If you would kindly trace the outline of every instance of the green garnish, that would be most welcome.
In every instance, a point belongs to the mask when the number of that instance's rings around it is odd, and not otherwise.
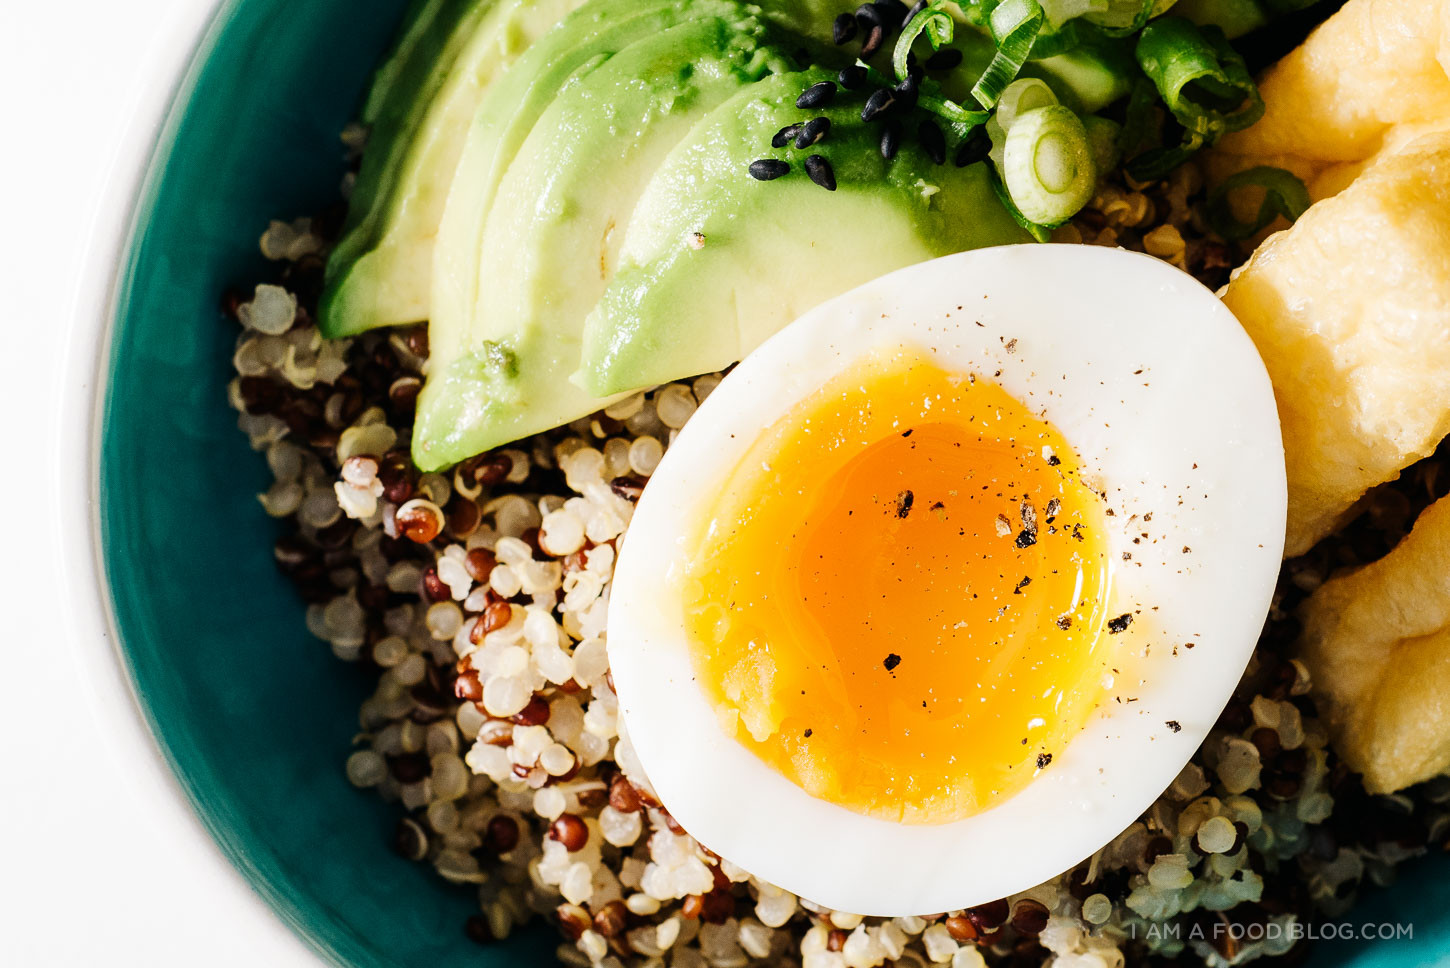
[[[1152,21],[1140,33],[1135,54],[1147,78],[1152,82],[1168,111],[1184,130],[1180,145],[1151,150],[1131,160],[1127,172],[1136,179],[1149,180],[1161,177],[1203,147],[1214,143],[1225,133],[1246,128],[1262,116],[1265,106],[1242,57],[1235,51],[1220,28],[1212,26],[1199,27],[1184,17],[1168,16]]]
[[[1002,176],[1004,184],[1019,212],[1033,223],[1049,228],[1064,224],[1092,198],[1097,180],[1097,169],[1093,156],[1093,147],[1082,121],[1069,109],[1059,104],[1034,108],[1019,115],[1007,129]]]
[[[1034,42],[1045,20],[1043,9],[1037,0],[1003,0],[990,12],[988,24],[997,48],[991,61],[972,89],[972,96],[982,105],[989,108],[995,105],[1005,89],[1016,77],[1032,50]]]
[[[1240,241],[1253,236],[1281,216],[1293,223],[1308,208],[1311,202],[1306,187],[1298,177],[1285,169],[1267,166],[1258,166],[1235,174],[1227,178],[1212,192],[1207,201],[1205,212],[1211,227],[1222,237],[1231,241]],[[1234,192],[1248,187],[1262,188],[1265,193],[1253,223],[1240,221],[1232,212],[1231,197]]]

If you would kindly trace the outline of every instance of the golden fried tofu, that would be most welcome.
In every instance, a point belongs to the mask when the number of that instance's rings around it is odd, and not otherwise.
[[[1370,792],[1392,792],[1450,769],[1450,497],[1423,511],[1410,534],[1383,559],[1326,582],[1306,602],[1301,613],[1306,625],[1299,648],[1322,706],[1328,714],[1338,752],[1349,766],[1363,774]]]
[[[1269,238],[1234,276],[1222,297],[1256,343],[1274,385],[1284,437],[1289,497],[1286,556],[1301,554],[1349,518],[1353,505],[1370,487],[1395,478],[1404,467],[1431,452],[1450,429],[1450,175],[1450,132],[1425,137],[1368,167],[1345,191],[1312,206],[1293,227]]]
[[[1347,185],[1345,173],[1320,181],[1328,168],[1369,160],[1394,140],[1403,145],[1410,138],[1394,136],[1396,127],[1412,124],[1422,134],[1426,126],[1450,125],[1450,26],[1450,0],[1350,0],[1294,50],[1262,74],[1258,83],[1266,106],[1265,117],[1247,129],[1225,136],[1207,158],[1208,179],[1214,183],[1234,172],[1260,164],[1288,168],[1305,181],[1316,201]]]

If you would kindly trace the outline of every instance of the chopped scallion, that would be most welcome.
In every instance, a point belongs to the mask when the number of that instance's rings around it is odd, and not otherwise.
[[[1166,107],[1190,135],[1209,145],[1225,132],[1239,130],[1253,123],[1263,114],[1264,104],[1245,64],[1219,28],[1211,26],[1201,28],[1181,16],[1161,17],[1144,27],[1135,48],[1140,66],[1156,87]]]
[[[1062,105],[1052,104],[1031,109],[1017,116],[1007,130],[1001,175],[1007,191],[1018,210],[1031,222],[1050,228],[1065,222],[1080,210],[1092,197],[1097,181],[1092,145],[1082,121],[1070,110]]]
[[[1289,171],[1277,167],[1259,166],[1237,173],[1224,180],[1207,199],[1206,214],[1210,224],[1223,238],[1234,241],[1250,238],[1281,216],[1292,223],[1310,206],[1310,199],[1304,183]],[[1235,216],[1232,209],[1232,195],[1239,190],[1252,187],[1262,189],[1264,194],[1254,221],[1245,223]]]
[[[1044,13],[1038,0],[1003,0],[990,13],[988,24],[997,48],[992,60],[971,90],[972,95],[978,103],[987,108],[993,107],[1005,89],[1015,78],[1031,52],[1035,40],[1044,22]]]

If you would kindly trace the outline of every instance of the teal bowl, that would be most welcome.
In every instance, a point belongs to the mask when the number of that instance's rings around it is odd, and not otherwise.
[[[355,109],[368,75],[400,16],[405,0],[230,0],[221,5],[184,75],[140,189],[114,290],[111,342],[99,420],[100,549],[113,626],[130,681],[152,731],[196,812],[228,858],[282,919],[328,961],[357,968],[459,964],[495,968],[552,963],[553,932],[543,924],[498,945],[478,948],[461,931],[475,898],[389,851],[395,809],[347,785],[342,768],[369,683],[305,632],[302,605],[271,563],[273,527],[254,498],[268,483],[266,468],[238,431],[225,394],[236,328],[218,314],[218,296],[228,284],[262,275],[257,239],[269,219],[310,213],[335,198],[343,167],[339,132]],[[1413,925],[1413,938],[1319,942],[1315,963],[1398,968],[1450,963],[1450,887],[1443,865],[1422,864],[1353,913],[1353,924],[1395,922]]]

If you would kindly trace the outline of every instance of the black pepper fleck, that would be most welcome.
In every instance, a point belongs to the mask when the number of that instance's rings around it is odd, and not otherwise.
[[[907,518],[914,502],[914,495],[910,488],[901,492],[897,497],[896,512],[896,516],[901,519]]]

